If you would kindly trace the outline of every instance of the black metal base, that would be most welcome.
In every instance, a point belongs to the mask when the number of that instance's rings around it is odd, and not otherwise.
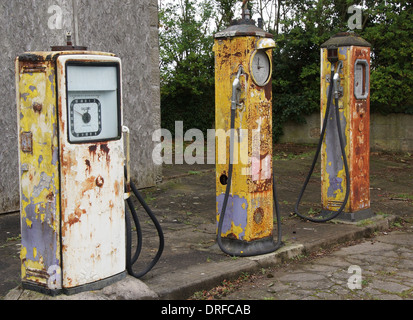
[[[359,211],[353,212],[342,212],[334,219],[337,219],[345,221],[356,222],[373,217],[374,217],[374,214],[370,208],[366,209],[364,209]],[[322,209],[320,216],[324,218],[326,218],[336,213],[334,211]]]
[[[87,291],[91,291],[103,289],[105,287],[112,284],[125,278],[127,273],[128,272],[124,271],[116,275],[94,282],[86,284],[71,288],[53,289],[49,289],[36,283],[23,281],[22,284],[23,289],[25,289],[37,292],[51,296],[56,296],[62,294],[71,295]]]
[[[248,241],[237,240],[239,239],[222,238],[222,244],[228,251],[232,252],[237,255],[244,255],[253,256],[259,254],[259,252],[264,252],[270,250],[275,247],[275,243],[273,237],[268,237],[262,239],[246,242]]]
[[[22,281],[22,287],[24,290],[28,290],[36,292],[54,297],[61,294],[62,293],[62,289],[50,289],[43,286],[39,284],[33,283],[35,282]]]

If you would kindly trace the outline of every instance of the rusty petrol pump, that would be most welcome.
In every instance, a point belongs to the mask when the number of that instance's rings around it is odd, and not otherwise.
[[[353,221],[365,219],[373,215],[370,208],[369,173],[369,162],[370,90],[369,86],[370,66],[370,44],[356,34],[344,32],[337,34],[321,45],[321,117],[322,127],[320,139],[312,167],[301,191],[295,207],[295,212],[303,218],[316,222],[323,222],[336,218]],[[322,210],[320,216],[312,218],[298,213],[298,206],[312,172],[320,150],[321,152],[321,182]]]
[[[74,46],[68,41],[68,46],[54,46],[51,52],[29,52],[16,57],[16,80],[19,147],[21,234],[21,275],[23,288],[53,295],[62,293],[71,294],[83,291],[99,289],[125,277],[128,270],[134,276],[130,266],[131,261],[125,235],[125,221],[126,215],[125,198],[129,201],[130,189],[129,172],[125,175],[129,159],[129,145],[124,155],[124,134],[129,140],[129,129],[123,125],[121,74],[121,59],[110,53],[90,51],[85,47]]]
[[[274,244],[273,233],[273,221],[274,199],[276,195],[272,171],[272,49],[275,45],[272,35],[255,26],[255,22],[250,19],[249,11],[244,8],[242,19],[235,22],[228,28],[216,34],[214,43],[215,63],[216,114],[215,118],[216,140],[216,211],[218,224],[217,233],[217,241],[222,251],[233,256],[249,256],[273,252],[281,246],[281,235],[279,210],[276,210],[278,226],[278,242]],[[225,142],[230,135],[229,145]]]

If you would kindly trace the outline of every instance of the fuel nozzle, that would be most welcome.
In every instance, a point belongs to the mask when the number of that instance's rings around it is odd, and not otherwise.
[[[234,80],[232,86],[232,90],[231,107],[232,109],[236,109],[236,108],[239,103],[239,92],[241,89],[241,84],[239,79],[241,75],[242,73],[243,75],[243,70],[242,66],[239,66],[239,67],[236,78]]]
[[[343,88],[344,87],[340,86],[340,71],[343,66],[343,62],[339,60],[336,72],[334,75],[333,79],[334,85],[334,94],[336,99],[339,99],[340,96],[343,92]]]

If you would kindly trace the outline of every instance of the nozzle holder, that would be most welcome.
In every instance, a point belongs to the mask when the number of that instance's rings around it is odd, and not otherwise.
[[[337,62],[338,62],[339,58],[338,57],[338,47],[334,46],[331,46],[327,48],[327,58],[329,62],[333,64]]]

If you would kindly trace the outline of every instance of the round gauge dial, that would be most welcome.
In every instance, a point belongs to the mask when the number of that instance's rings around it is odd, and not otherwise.
[[[102,130],[101,111],[101,104],[99,100],[95,98],[91,99],[77,99],[73,100],[70,106],[70,128],[71,132],[74,137],[89,137],[98,136]]]
[[[251,72],[253,80],[258,86],[263,86],[269,81],[271,73],[271,65],[270,60],[268,56],[264,50],[258,50],[253,54],[251,64]]]

